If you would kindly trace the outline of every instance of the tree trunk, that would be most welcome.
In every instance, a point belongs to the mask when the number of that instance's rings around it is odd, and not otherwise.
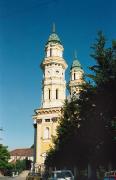
[[[97,180],[96,167],[93,165],[89,163],[88,164],[88,180]]]
[[[88,163],[88,179],[90,179],[92,175],[92,171],[90,163]]]
[[[77,178],[79,175],[78,169],[75,165],[74,170],[74,179],[78,179]]]
[[[111,171],[112,169],[112,165],[110,161],[108,164],[108,171]]]

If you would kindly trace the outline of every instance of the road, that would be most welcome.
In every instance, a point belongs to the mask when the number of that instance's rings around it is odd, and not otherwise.
[[[29,171],[23,171],[19,176],[13,177],[0,176],[0,180],[25,180],[27,175]]]
[[[25,180],[27,178],[23,177],[16,177],[10,178],[12,177],[8,177],[4,176],[6,177],[0,177],[0,180]]]

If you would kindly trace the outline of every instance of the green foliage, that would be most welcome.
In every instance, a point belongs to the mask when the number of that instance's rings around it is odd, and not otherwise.
[[[96,39],[96,43],[91,47],[93,51],[93,53],[91,55],[92,59],[93,57],[97,64],[89,68],[94,72],[94,75],[87,75],[95,81],[96,85],[100,86],[106,82],[116,78],[116,42],[114,39],[112,42],[112,47],[110,48],[106,48],[106,39],[102,32],[98,32],[98,38]]]
[[[20,172],[21,172],[21,171],[26,169],[26,164],[25,160],[17,160],[15,165],[15,169]]]
[[[33,148],[32,149],[34,148],[34,144],[29,148]]]
[[[1,143],[0,145],[0,169],[3,170],[7,168],[9,166],[8,161],[10,157],[10,155],[8,151],[6,146],[3,146]]]
[[[31,165],[31,161],[27,159],[23,159],[25,160],[17,160],[15,164],[15,171],[16,171],[20,172],[24,170],[28,170],[29,169],[30,171]]]

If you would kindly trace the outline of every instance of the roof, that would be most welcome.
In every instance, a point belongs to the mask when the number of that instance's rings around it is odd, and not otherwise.
[[[82,69],[81,65],[78,59],[77,58],[77,54],[75,50],[74,55],[74,57],[73,62],[71,66],[71,69]]]
[[[51,42],[56,43],[60,43],[61,45],[61,43],[60,39],[56,33],[55,23],[54,25],[53,23],[53,27],[52,32],[49,37],[47,43]]]
[[[13,156],[25,156],[29,157],[33,156],[33,148],[25,148],[23,149],[17,149],[10,151],[10,155]]]
[[[60,39],[56,33],[52,33],[49,37],[47,43],[52,42],[60,43],[61,45],[61,43]]]
[[[73,59],[73,62],[71,66],[71,70],[74,69],[78,70],[82,70],[82,67],[80,63],[76,58],[74,61]]]
[[[73,68],[76,67],[80,67],[81,69],[81,64],[80,63],[76,58],[75,61],[74,59],[71,67]]]

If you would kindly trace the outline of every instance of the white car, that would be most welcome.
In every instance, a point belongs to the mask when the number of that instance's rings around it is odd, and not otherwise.
[[[56,170],[58,171],[54,171],[52,172],[50,177],[49,180],[74,180],[74,177],[71,171],[69,170]]]

